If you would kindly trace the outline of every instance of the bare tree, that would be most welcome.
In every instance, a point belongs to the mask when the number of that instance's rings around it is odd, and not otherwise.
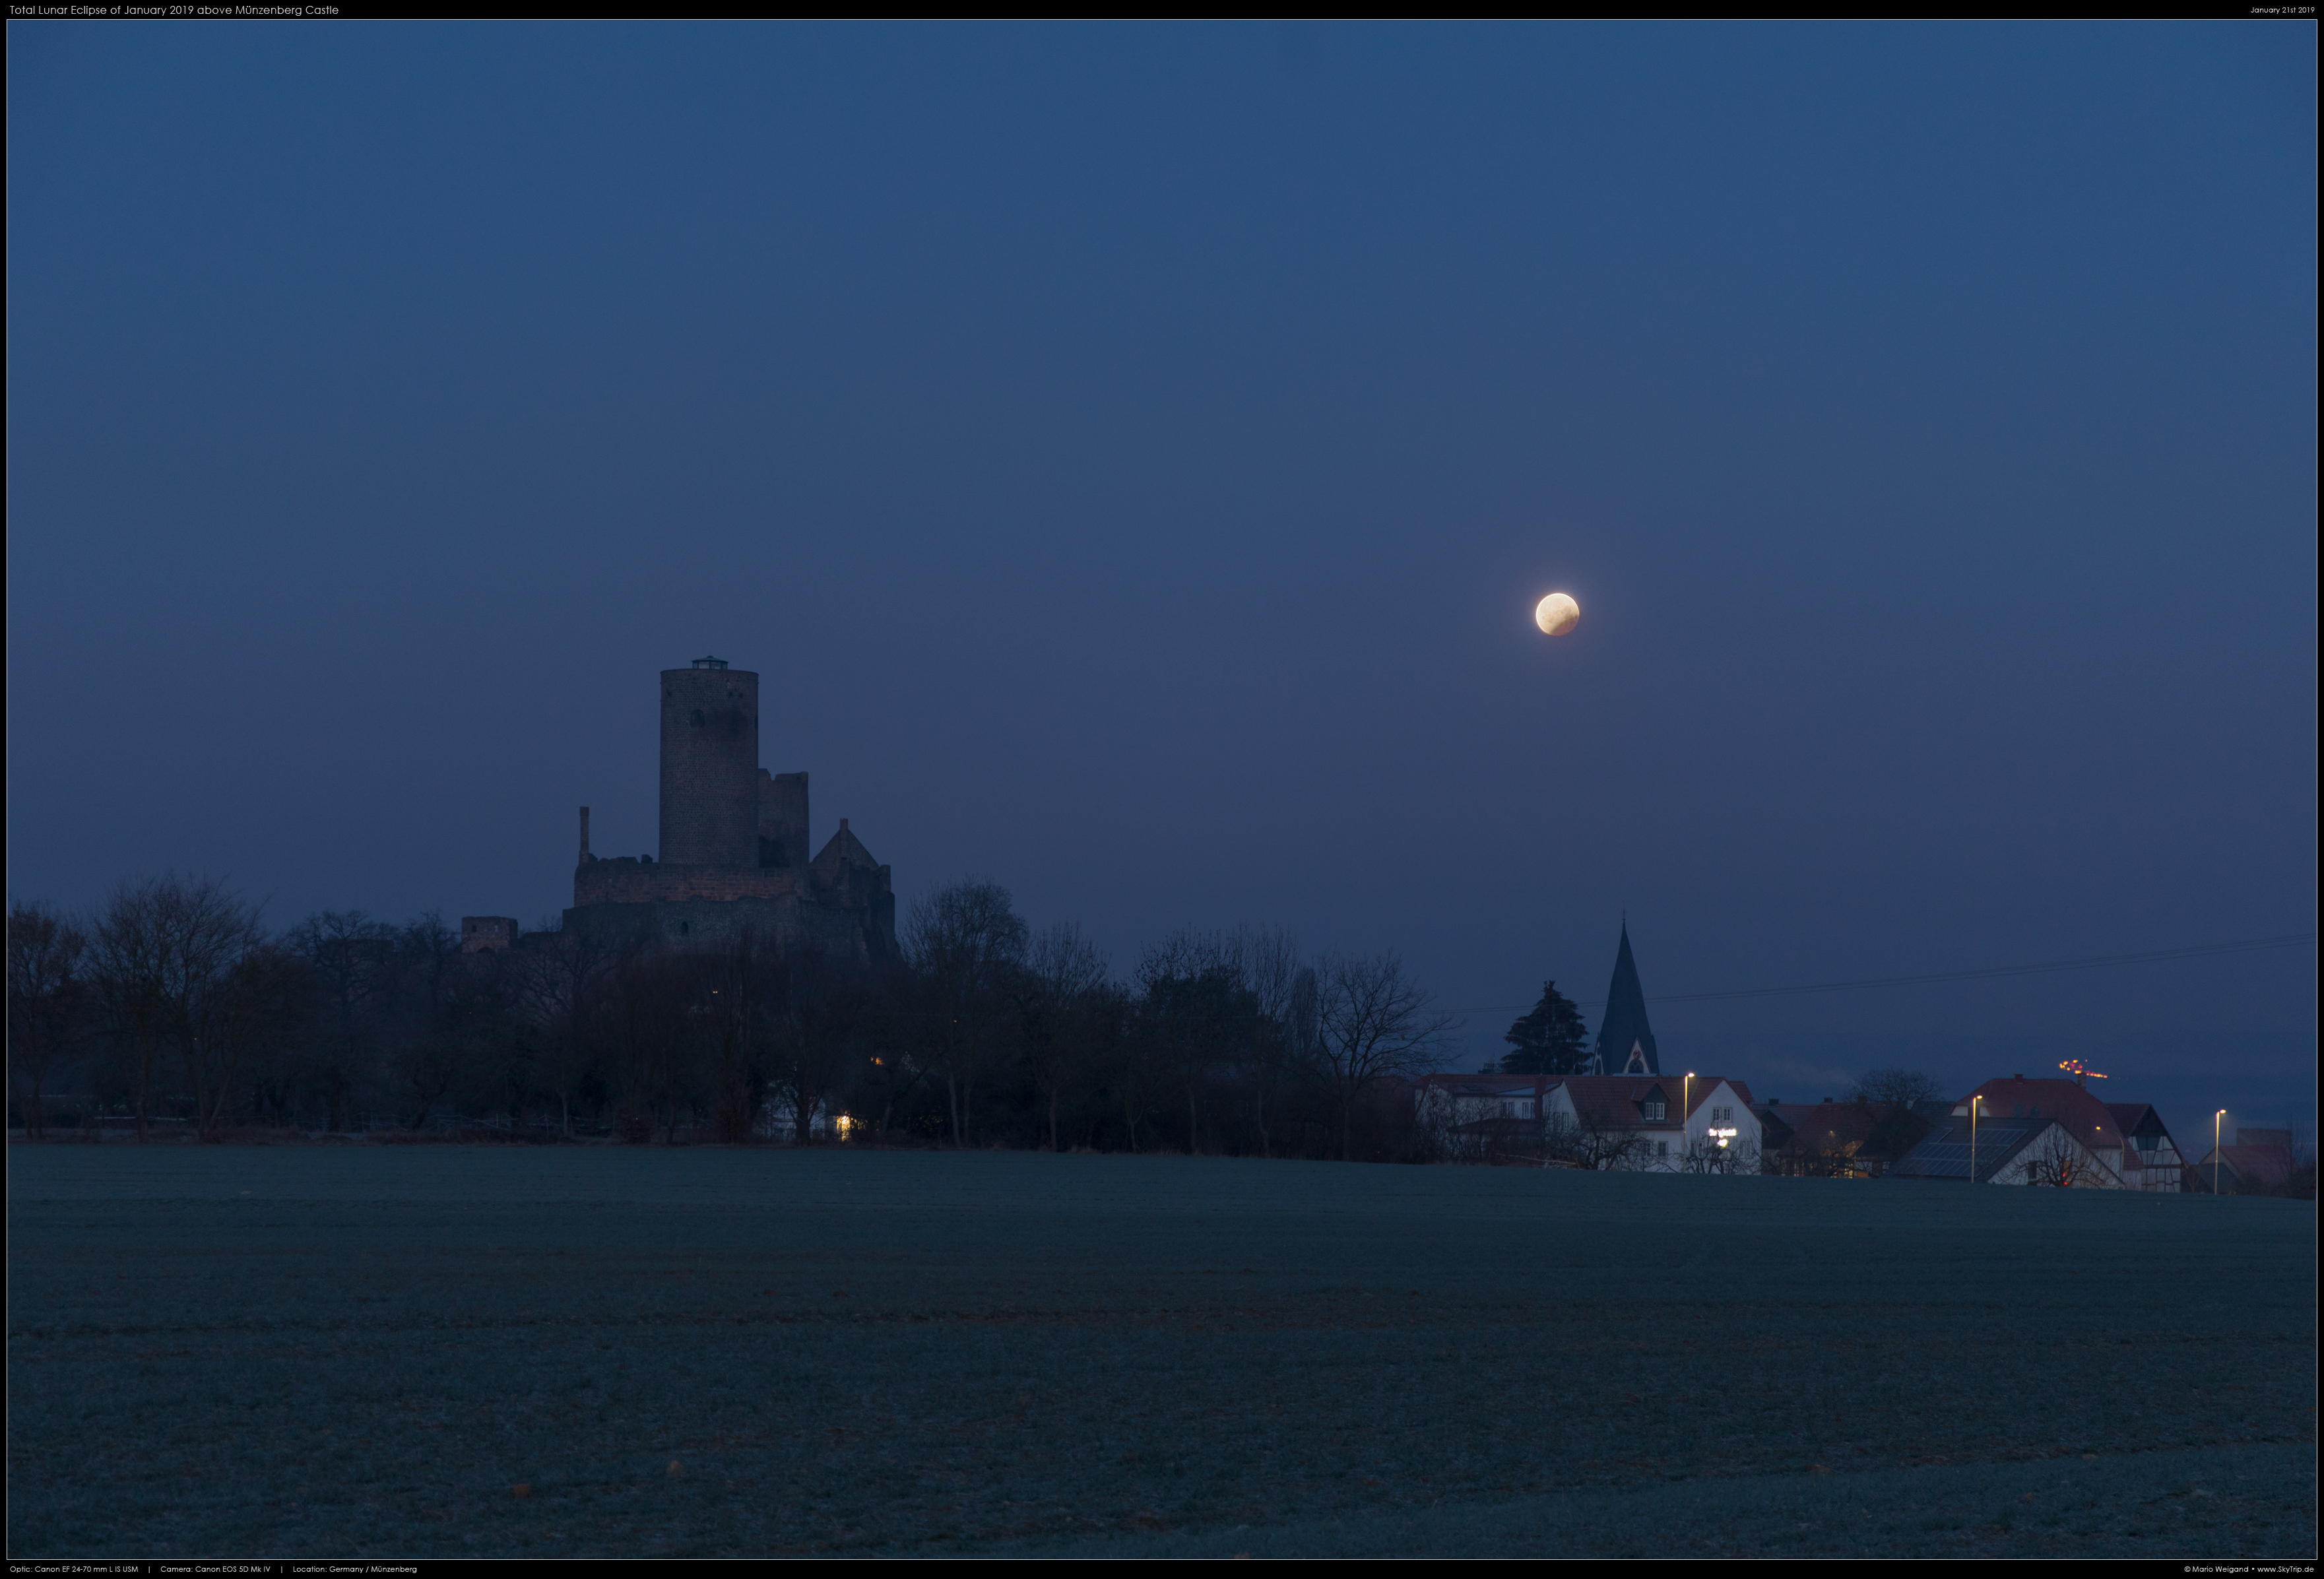
[[[1424,1070],[1439,1054],[1456,1017],[1433,1009],[1431,995],[1406,976],[1398,956],[1392,952],[1374,956],[1332,955],[1319,961],[1316,973],[1318,1038],[1315,1053],[1333,1095],[1340,1120],[1342,1160],[1351,1159],[1352,1118],[1355,1107],[1368,1091],[1383,1080]]]
[[[806,943],[783,950],[776,963],[777,990],[773,997],[775,1083],[792,1106],[795,1144],[807,1145],[814,1113],[837,1094],[857,1056],[862,1035],[873,1009],[874,984],[868,970],[852,958],[836,956],[818,944]]]
[[[2109,1171],[2061,1127],[2052,1125],[2017,1163],[2015,1169],[2027,1186],[2061,1187],[2104,1187],[2110,1180]]]
[[[1115,1043],[1109,1070],[1109,1085],[1120,1111],[1126,1139],[1132,1154],[1139,1150],[1139,1129],[1158,1097],[1167,1097],[1167,1071],[1157,1069],[1151,1039],[1137,1033],[1137,1003],[1127,988],[1121,992],[1122,1033]]]
[[[859,1035],[862,1060],[856,1068],[857,1091],[881,1109],[874,1133],[882,1141],[888,1138],[896,1113],[932,1076],[932,1062],[922,1055],[927,1046],[931,994],[920,975],[905,961],[890,958],[869,966],[867,1011]]]
[[[1199,1152],[1199,1099],[1202,1089],[1232,1048],[1241,1043],[1253,1015],[1243,983],[1244,966],[1237,939],[1185,929],[1145,950],[1136,974],[1140,992],[1139,1024],[1154,1067],[1167,1072],[1184,1096],[1189,1122],[1188,1152]]]
[[[1497,1153],[1508,1150],[1513,1127],[1503,1121],[1499,1098],[1461,1097],[1439,1085],[1425,1087],[1416,1114],[1418,1131],[1434,1159],[1461,1163],[1484,1163],[1491,1160]]]
[[[429,1117],[451,1093],[460,1076],[469,1004],[461,990],[459,938],[431,911],[396,929],[393,936],[393,1001],[391,1012],[397,1031],[390,1066],[412,1103],[408,1122],[413,1130],[424,1129]]]
[[[96,928],[96,983],[111,1020],[134,1048],[136,1064],[134,1090],[139,1138],[146,1138],[154,1055],[164,1043],[177,1050],[185,1068],[199,1131],[214,1136],[222,1123],[235,1075],[264,1018],[281,1008],[277,968],[254,958],[266,944],[254,910],[214,879],[180,880],[173,873],[143,883],[124,883],[108,903]]]
[[[1698,1137],[1689,1146],[1680,1160],[1681,1172],[1701,1175],[1757,1175],[1762,1168],[1758,1145],[1737,1137],[1722,1147],[1711,1137]]]
[[[1541,1126],[1544,1163],[1545,1167],[1580,1168],[1585,1166],[1581,1158],[1581,1128],[1574,1119],[1559,1111],[1547,1111],[1544,1113]]]
[[[694,1010],[707,1062],[715,1137],[724,1143],[747,1143],[752,1136],[767,1084],[788,962],[779,943],[763,941],[748,928],[701,959],[701,996]]]
[[[540,1076],[546,1090],[558,1103],[560,1131],[573,1135],[575,1108],[590,1095],[604,1096],[605,1075],[600,1001],[610,986],[644,954],[647,945],[641,936],[609,942],[581,929],[566,929],[543,922],[516,957],[515,991],[526,1014],[541,1028]]]
[[[1848,1100],[1872,1105],[1908,1107],[1939,1097],[1943,1088],[1934,1077],[1923,1072],[1896,1067],[1882,1067],[1867,1071],[1858,1078]]]
[[[265,940],[255,910],[212,879],[186,883],[167,878],[154,889],[153,918],[160,951],[162,1026],[185,1066],[198,1131],[210,1137],[219,1130],[235,1073],[272,1004],[278,972],[251,968]]]
[[[633,959],[592,999],[595,1022],[591,1031],[607,1049],[615,1088],[617,1129],[624,1140],[642,1142],[661,1127],[666,1142],[674,1143],[680,1115],[697,1098],[702,1054],[711,1015],[705,959],[696,955],[643,954]]]
[[[286,945],[305,958],[316,998],[312,1078],[323,1103],[325,1129],[337,1131],[352,1127],[357,1090],[380,1064],[379,1020],[394,980],[394,928],[357,912],[321,912],[296,925],[286,937]]]
[[[204,1006],[200,1028],[189,1053],[190,1083],[196,1096],[198,1127],[207,1140],[224,1136],[239,1076],[255,1064],[281,1067],[309,1020],[310,985],[304,962],[291,951],[258,937],[232,962]]]
[[[1861,1133],[1851,1135],[1836,1127],[1811,1122],[1794,1133],[1781,1153],[1789,1171],[1799,1177],[1847,1179],[1868,1177],[1870,1169],[1859,1155],[1866,1142]]]
[[[1061,922],[1033,936],[1021,969],[1015,974],[1017,1014],[1028,1071],[1046,1116],[1049,1150],[1060,1150],[1059,1106],[1065,1092],[1089,1080],[1094,1054],[1100,1049],[1095,1012],[1107,981],[1107,963],[1098,948],[1075,925]]]
[[[91,973],[94,993],[111,1032],[129,1056],[131,1095],[138,1142],[149,1140],[149,1111],[155,1059],[161,1035],[161,971],[160,935],[154,915],[156,881],[122,882],[113,892],[97,919],[92,937]]]
[[[1876,1121],[1865,1150],[1877,1158],[1880,1168],[1904,1156],[1934,1127],[1931,1120],[1917,1112],[1919,1106],[1940,1096],[1943,1088],[1934,1077],[1923,1072],[1892,1067],[1868,1070],[1857,1081],[1848,1099],[1862,1105]]]
[[[496,1120],[504,1117],[512,1131],[525,1128],[540,1094],[543,1036],[541,1027],[521,1010],[521,975],[510,951],[487,950],[462,956],[458,973],[473,1018],[465,1030],[456,1089],[471,1116]]]
[[[471,1113],[505,1111],[520,1121],[534,1093],[538,1030],[526,1012],[527,972],[503,951],[463,952],[458,936],[431,912],[395,930],[392,963],[392,983],[385,1015],[392,1053],[387,1062],[405,1100],[405,1123],[421,1130],[439,1110],[466,1108]]]
[[[1571,1115],[1557,1110],[1549,1111],[1542,1124],[1545,1163],[1586,1170],[1611,1170],[1626,1168],[1645,1157],[1649,1142],[1642,1131],[1613,1116],[1595,1103],[1583,1100]]]
[[[28,1134],[37,1140],[45,1137],[45,1085],[76,1040],[88,983],[83,971],[89,939],[76,923],[43,904],[10,904],[6,938],[7,1054],[11,1088]]]
[[[1294,938],[1280,928],[1249,928],[1238,935],[1238,953],[1242,962],[1250,1010],[1246,1060],[1252,1096],[1254,1119],[1264,1156],[1272,1156],[1267,1103],[1277,1076],[1290,1064],[1296,1051],[1295,1020],[1304,980],[1312,1008],[1313,975],[1303,970]]]
[[[924,992],[922,1039],[944,1076],[955,1147],[967,1146],[975,1089],[991,1057],[1009,973],[1021,962],[1028,942],[1027,924],[1014,913],[1009,891],[988,880],[964,879],[949,883],[916,901],[908,916],[902,944]]]

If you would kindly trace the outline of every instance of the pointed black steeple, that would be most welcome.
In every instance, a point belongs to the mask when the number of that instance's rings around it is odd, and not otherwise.
[[[1660,1073],[1654,1035],[1648,1022],[1645,1000],[1624,921],[1608,1000],[1602,1011],[1594,1059],[1597,1068],[1606,1076],[1641,1072],[1653,1075]]]

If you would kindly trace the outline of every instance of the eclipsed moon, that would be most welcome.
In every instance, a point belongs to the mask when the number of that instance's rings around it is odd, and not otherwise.
[[[1580,618],[1580,606],[1573,597],[1563,592],[1556,592],[1541,598],[1535,611],[1536,624],[1544,633],[1554,636],[1562,635],[1572,630]]]

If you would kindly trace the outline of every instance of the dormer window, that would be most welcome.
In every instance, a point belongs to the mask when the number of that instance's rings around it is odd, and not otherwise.
[[[1641,1105],[1646,1121],[1657,1122],[1665,1121],[1666,1107],[1665,1100],[1659,1097],[1653,1097],[1646,1100]]]

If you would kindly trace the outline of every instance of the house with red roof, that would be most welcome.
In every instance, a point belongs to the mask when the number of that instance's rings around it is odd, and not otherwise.
[[[1723,1173],[1757,1173],[1761,1129],[1747,1084],[1715,1076],[1571,1076],[1499,1075],[1488,1072],[1475,1075],[1432,1074],[1414,1082],[1417,1119],[1436,1136],[1444,1155],[1464,1160],[1508,1159],[1519,1155],[1585,1168]]]
[[[1762,1145],[1766,1171],[1787,1176],[1855,1178],[1876,1178],[1928,1133],[1932,1121],[1908,1109],[1827,1098],[1817,1103],[1786,1103],[1772,1098],[1756,1110],[1762,1125]]]
[[[1762,1131],[1747,1083],[1712,1075],[1591,1075],[1561,1078],[1545,1094],[1544,1127],[1553,1152],[1563,1149],[1581,1166],[1629,1170],[1758,1173]]]
[[[2218,1147],[2204,1156],[2193,1167],[2192,1188],[2203,1193],[2240,1194],[2262,1193],[2285,1186],[2297,1165],[2291,1130],[2239,1128],[2234,1142]]]
[[[2185,1188],[2183,1160],[2159,1114],[2148,1104],[2103,1103],[2079,1080],[2015,1076],[1986,1082],[1955,1105],[1949,1118],[1888,1170],[1889,1177],[1971,1179],[1982,1183],[2064,1186],[2176,1193]]]
[[[2185,1160],[2156,1109],[2145,1103],[2107,1103],[2117,1131],[2129,1142],[2118,1170],[2127,1188],[2164,1193],[2181,1193],[2187,1188]]]
[[[1558,1082],[1554,1076],[1527,1074],[1499,1074],[1488,1071],[1474,1075],[1436,1074],[1423,1076],[1412,1082],[1416,1120],[1434,1139],[1443,1156],[1460,1161],[1539,1160],[1544,1154],[1542,1120],[1547,1090]]]

